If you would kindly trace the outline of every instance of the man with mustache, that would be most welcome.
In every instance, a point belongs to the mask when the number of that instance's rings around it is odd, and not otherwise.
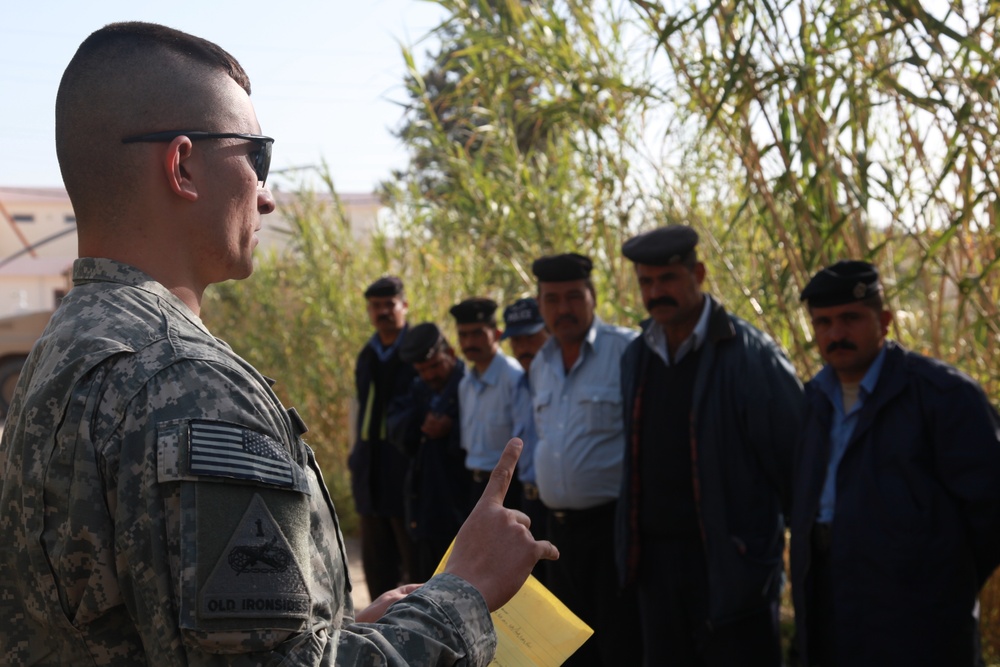
[[[534,459],[539,494],[548,511],[548,536],[562,554],[559,566],[548,568],[546,585],[571,609],[596,632],[565,664],[569,665],[642,665],[634,590],[620,591],[615,576],[613,542],[614,520],[624,446],[618,360],[636,332],[607,324],[595,315],[596,296],[591,277],[591,259],[572,253],[538,258],[531,267],[539,283],[538,296],[541,314],[551,335],[532,362],[530,373],[535,419],[539,440]]]
[[[808,414],[796,457],[791,557],[797,636],[804,665],[826,667],[895,665],[971,667],[978,663],[976,600],[980,588],[1000,562],[1000,417],[981,388],[970,378],[950,366],[909,351],[885,337],[893,315],[885,306],[877,268],[863,261],[841,261],[816,273],[801,293],[812,321],[816,346],[826,365],[807,385]]]
[[[527,406],[530,397],[520,383],[524,373],[517,362],[503,353],[499,346],[501,332],[497,326],[496,312],[498,304],[489,298],[473,297],[453,306],[449,311],[455,319],[460,347],[465,358],[471,366],[459,385],[459,400],[462,446],[466,453],[465,465],[470,470],[472,478],[470,489],[472,504],[480,497],[508,439],[523,432],[522,420],[531,412]],[[504,502],[506,507],[519,508],[523,496],[519,480],[512,480]]]
[[[430,578],[469,511],[470,475],[465,466],[465,454],[461,447],[458,387],[465,374],[465,364],[457,358],[452,348],[436,324],[426,322],[411,328],[398,351],[403,362],[411,364],[418,375],[406,393],[396,398],[389,411],[388,435],[390,440],[408,456],[411,462],[405,485],[407,531],[416,545],[415,581],[425,581]]]
[[[532,361],[549,336],[535,298],[520,298],[504,310],[505,328],[500,341],[509,340],[512,355],[521,365],[525,373],[521,381],[523,390],[530,396],[529,374]],[[521,483],[523,495],[521,509],[529,518],[531,532],[538,539],[544,539],[546,533],[547,511],[539,497],[534,466],[534,452],[538,441],[530,400],[522,403],[528,411],[522,418],[523,432],[517,434],[525,444],[518,465],[518,478]],[[533,572],[534,576],[544,583],[545,579],[544,564],[539,564]]]
[[[782,663],[779,635],[778,610],[783,571],[784,526],[789,507],[792,455],[804,407],[802,388],[788,359],[768,336],[726,311],[716,299],[701,290],[707,271],[697,254],[698,234],[689,226],[669,225],[641,234],[623,243],[623,256],[633,261],[642,299],[651,317],[642,324],[643,334],[629,345],[620,362],[627,446],[618,512],[616,546],[622,584],[637,583],[644,646],[649,664],[715,667],[779,667]]]
[[[355,380],[358,409],[356,437],[348,462],[351,473],[352,491],[360,521],[362,563],[371,600],[401,584],[413,581],[414,549],[405,527],[403,487],[409,461],[407,457],[387,441],[387,422],[392,401],[409,390],[415,376],[414,368],[400,359],[398,351],[406,336],[408,306],[402,281],[397,276],[384,276],[371,283],[364,292],[368,317],[375,330],[358,355],[355,367]]]

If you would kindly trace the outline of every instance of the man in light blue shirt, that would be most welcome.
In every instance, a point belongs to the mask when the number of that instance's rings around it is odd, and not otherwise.
[[[532,269],[539,282],[539,301],[542,316],[551,335],[534,360],[530,372],[535,420],[539,438],[535,456],[535,473],[541,499],[549,509],[549,540],[560,547],[560,566],[548,569],[548,584],[554,593],[595,630],[595,635],[566,663],[572,665],[605,665],[642,664],[635,591],[620,592],[615,574],[613,539],[615,508],[619,490],[624,446],[620,385],[620,356],[636,332],[607,324],[595,316],[596,295],[590,276],[592,261],[578,254],[564,254],[536,259]]]
[[[530,398],[526,388],[522,386],[523,370],[517,362],[499,350],[500,333],[496,318],[497,304],[489,298],[473,297],[453,306],[450,311],[456,322],[459,344],[470,368],[459,384],[459,410],[461,421],[461,443],[466,452],[466,465],[472,476],[470,506],[475,504],[485,489],[491,472],[498,462],[507,441],[524,430],[521,422],[530,412],[528,405]],[[520,482],[513,479],[503,502],[508,507],[519,509],[522,495]]]

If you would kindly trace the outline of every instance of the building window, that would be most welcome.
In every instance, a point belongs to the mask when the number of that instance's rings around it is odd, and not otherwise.
[[[14,214],[12,217],[15,223],[34,223],[36,217],[32,214]]]
[[[64,222],[67,224],[75,224],[76,222],[76,216],[72,214],[66,214],[64,217]]]

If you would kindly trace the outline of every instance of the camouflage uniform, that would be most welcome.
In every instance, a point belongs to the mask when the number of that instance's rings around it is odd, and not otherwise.
[[[344,547],[335,512],[311,449],[299,438],[305,429],[293,410],[284,410],[265,378],[209,332],[198,318],[164,287],[136,269],[105,259],[80,259],[74,266],[75,285],[29,358],[20,381],[0,447],[0,536],[0,664],[237,665],[486,664],[493,656],[496,635],[480,593],[459,578],[443,574],[394,606],[378,624],[354,624]]]

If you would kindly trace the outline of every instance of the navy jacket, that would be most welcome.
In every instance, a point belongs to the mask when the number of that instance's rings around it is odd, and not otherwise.
[[[730,315],[712,298],[707,338],[701,350],[695,383],[691,418],[691,443],[696,504],[706,551],[709,585],[709,617],[715,626],[773,605],[779,593],[783,566],[785,516],[790,496],[792,459],[804,409],[803,389],[789,361],[769,337],[737,317]],[[626,438],[626,452],[616,528],[616,555],[623,584],[633,581],[642,546],[638,534],[638,494],[652,491],[638,488],[632,449],[635,429],[641,428],[633,419],[636,386],[642,365],[649,363],[653,354],[642,335],[631,342],[623,355],[621,372]],[[643,410],[655,409],[655,397],[645,396]]]
[[[449,539],[454,537],[471,509],[469,504],[471,473],[465,466],[465,451],[461,448],[458,385],[465,372],[465,364],[458,359],[445,387],[439,392],[435,392],[419,377],[414,379],[408,392],[396,398],[390,410],[389,427],[389,440],[409,457],[412,462],[406,483],[406,511],[407,529],[413,539]],[[434,439],[429,438],[419,430],[429,412],[452,417],[454,427],[446,437]]]
[[[403,483],[409,463],[407,458],[386,440],[388,410],[393,398],[408,391],[416,374],[411,365],[403,363],[398,357],[398,347],[386,361],[381,363],[370,339],[359,354],[355,369],[355,378],[358,403],[356,439],[348,460],[351,473],[352,491],[357,512],[362,515],[404,517]],[[370,390],[375,389],[367,432],[364,428]],[[404,336],[408,329],[404,328],[400,335]]]
[[[834,648],[838,664],[854,667],[894,665],[959,667],[975,665],[973,608],[979,589],[1000,561],[1000,419],[979,386],[954,368],[906,350],[888,340],[885,361],[873,393],[866,400],[837,473],[830,567],[834,590]],[[816,517],[830,450],[829,435],[833,408],[826,396],[812,382],[807,385],[808,412],[802,440],[797,450],[791,552],[792,577],[798,637],[804,664],[809,652],[806,619],[810,589],[810,533]]]

